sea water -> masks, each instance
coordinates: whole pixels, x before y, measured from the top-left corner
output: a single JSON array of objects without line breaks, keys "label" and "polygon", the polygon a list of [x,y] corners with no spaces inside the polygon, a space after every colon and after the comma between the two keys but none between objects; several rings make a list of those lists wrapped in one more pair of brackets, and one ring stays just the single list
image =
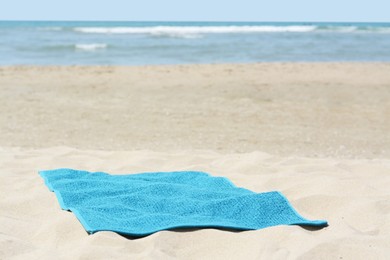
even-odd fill
[{"label": "sea water", "polygon": [[296,62],[361,61],[390,61],[390,23],[302,23],[230,22],[102,22],[0,21],[0,65],[32,64],[45,65],[70,65],[74,64],[113,65],[181,64],[206,63]]}]

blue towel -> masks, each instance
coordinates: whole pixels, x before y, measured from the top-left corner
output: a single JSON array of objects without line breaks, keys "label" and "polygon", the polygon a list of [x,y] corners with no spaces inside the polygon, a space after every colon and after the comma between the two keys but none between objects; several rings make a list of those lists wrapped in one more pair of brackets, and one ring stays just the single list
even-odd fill
[{"label": "blue towel", "polygon": [[175,228],[202,227],[209,227],[242,230],[254,230],[279,225],[295,225],[326,226],[328,222],[321,220],[308,220],[299,215],[281,193],[277,192],[256,193],[246,189],[237,187],[227,178],[215,177],[203,172],[189,171],[147,173],[124,175],[112,175],[101,172],[91,172],[69,169],[57,169],[39,172],[49,189],[55,192],[62,209],[71,211],[75,214],[86,230],[90,234],[100,231],[111,231],[132,236],[145,236],[163,230]]}]

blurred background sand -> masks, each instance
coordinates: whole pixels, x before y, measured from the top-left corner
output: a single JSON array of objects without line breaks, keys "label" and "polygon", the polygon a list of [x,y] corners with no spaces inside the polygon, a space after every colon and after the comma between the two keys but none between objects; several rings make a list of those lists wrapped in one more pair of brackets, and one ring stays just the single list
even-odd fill
[{"label": "blurred background sand", "polygon": [[162,151],[189,149],[208,149],[224,152],[242,152],[261,151],[281,155],[354,157],[363,158],[389,158],[390,151],[390,65],[385,63],[272,63],[268,64],[119,67],[0,67],[0,144],[4,146],[31,147],[69,146],[84,149],[127,150],[148,149]]}]

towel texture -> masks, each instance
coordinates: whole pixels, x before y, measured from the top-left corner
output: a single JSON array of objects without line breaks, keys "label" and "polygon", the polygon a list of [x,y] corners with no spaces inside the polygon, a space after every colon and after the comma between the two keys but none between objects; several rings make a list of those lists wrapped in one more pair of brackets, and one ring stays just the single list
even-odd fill
[{"label": "towel texture", "polygon": [[299,215],[281,193],[277,192],[256,193],[246,189],[236,187],[232,182],[225,178],[211,176],[207,173],[191,171],[146,173],[125,175],[112,175],[101,172],[91,172],[69,169],[58,169],[40,172],[50,190],[55,192],[62,209],[73,211],[88,233],[94,233],[100,231],[110,231],[133,236],[141,236],[148,235],[161,230],[184,227],[206,227],[227,228],[241,230],[253,230],[278,225],[299,225],[326,226],[328,222],[321,220],[308,220]]}]

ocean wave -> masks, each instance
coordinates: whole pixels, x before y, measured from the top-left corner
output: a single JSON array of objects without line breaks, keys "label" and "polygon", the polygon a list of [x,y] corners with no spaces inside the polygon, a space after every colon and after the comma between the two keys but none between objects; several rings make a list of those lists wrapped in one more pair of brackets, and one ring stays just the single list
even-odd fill
[{"label": "ocean wave", "polygon": [[214,33],[245,33],[268,32],[308,32],[313,31],[318,27],[314,26],[157,26],[153,27],[80,27],[74,28],[74,31],[83,33],[110,34],[141,34],[164,35],[192,35]]},{"label": "ocean wave", "polygon": [[41,27],[37,28],[39,31],[61,31],[64,29],[61,27]]},{"label": "ocean wave", "polygon": [[345,25],[333,25],[329,26],[317,25],[284,25],[286,26],[262,25],[251,26],[246,26],[164,26],[142,27],[77,27],[73,28],[73,31],[81,33],[96,34],[146,34],[154,36],[182,38],[201,38],[203,34],[208,34],[251,33],[295,33],[318,32],[349,33],[390,33],[390,26],[367,26]]},{"label": "ocean wave", "polygon": [[351,26],[318,26],[317,31],[322,32],[326,32],[345,33],[390,33],[390,26],[355,26],[349,25]]},{"label": "ocean wave", "polygon": [[75,47],[77,49],[87,51],[94,51],[99,49],[103,49],[107,48],[107,44],[94,43],[92,44],[76,44]]},{"label": "ocean wave", "polygon": [[320,26],[316,29],[319,31],[337,32],[344,33],[352,32],[356,32],[359,31],[360,28],[356,26]]},{"label": "ocean wave", "polygon": [[165,38],[165,37],[170,38],[174,38],[191,39],[198,39],[203,38],[202,34],[190,33],[180,33],[162,32],[156,32],[154,33],[149,33],[154,37],[158,37]]},{"label": "ocean wave", "polygon": [[365,27],[367,28],[362,28],[363,30],[371,32],[380,33],[386,33],[384,34],[390,33],[390,27]]}]

